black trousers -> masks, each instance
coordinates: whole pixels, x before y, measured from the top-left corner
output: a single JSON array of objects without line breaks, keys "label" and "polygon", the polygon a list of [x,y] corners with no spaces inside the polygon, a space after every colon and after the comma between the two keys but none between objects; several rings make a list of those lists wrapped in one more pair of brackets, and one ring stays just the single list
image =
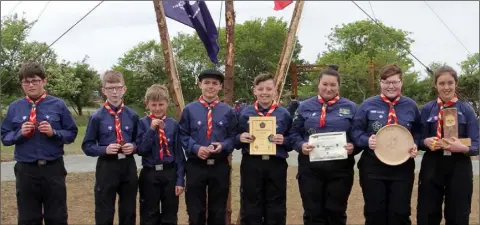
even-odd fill
[{"label": "black trousers", "polygon": [[334,171],[328,171],[320,165],[322,163],[310,163],[306,165],[300,165],[298,173],[298,182],[304,210],[303,220],[305,225],[345,225],[347,221],[347,217],[346,212],[348,203],[348,199],[353,185],[354,174],[352,165],[347,168]]},{"label": "black trousers", "polygon": [[140,173],[139,180],[140,206],[140,224],[145,225],[158,225],[156,224],[171,225],[178,223],[177,215],[179,203],[179,198],[175,194],[175,189],[177,176],[175,167],[173,163],[169,164],[164,164],[162,170],[156,170],[155,167],[143,167]]},{"label": "black trousers", "polygon": [[136,222],[136,199],[138,187],[137,167],[134,158],[131,156],[127,156],[127,158],[118,160],[116,156],[102,156],[98,158],[96,169],[95,196],[95,218],[96,224],[113,224],[115,209],[115,204],[117,192],[119,197],[118,209],[119,225],[134,225]]},{"label": "black trousers", "polygon": [[373,178],[369,175],[360,173],[360,184],[362,189],[364,200],[364,209],[365,225],[410,225],[411,223],[410,217],[411,213],[411,197],[414,180],[414,175],[412,171],[411,179],[409,178],[394,180],[389,180]]},{"label": "black trousers", "polygon": [[245,154],[242,158],[241,167],[241,186],[240,190],[241,196],[241,225],[256,225],[265,224],[286,225],[286,181],[288,164],[285,159],[280,158],[270,155],[268,160],[262,158],[262,156],[253,156]]},{"label": "black trousers", "polygon": [[19,162],[15,164],[14,171],[16,178],[16,192],[18,212],[18,224],[38,225],[43,224],[43,219],[46,225],[53,224],[67,224],[68,218],[66,197],[67,198],[65,178],[67,174],[64,165],[63,157],[56,160],[48,162],[44,165],[38,165],[44,163],[25,163]]},{"label": "black trousers", "polygon": [[[189,224],[194,225],[203,225],[207,222],[208,225],[219,225],[226,224],[226,209],[229,190],[230,172],[230,167],[226,158],[224,159],[217,159],[214,161],[214,165],[208,165],[207,160],[193,159],[189,159],[186,163],[186,183],[185,196],[187,211],[189,218]],[[207,192],[208,194],[208,218],[206,218],[207,198]]]},{"label": "black trousers", "polygon": [[422,161],[422,165],[419,177],[417,215],[417,221],[418,225],[439,225],[442,219],[442,204],[445,203],[444,213],[446,225],[468,225],[471,211],[471,206],[473,187],[473,179],[472,164],[469,157],[462,155],[442,156],[444,155],[433,155],[429,152],[424,157]]}]

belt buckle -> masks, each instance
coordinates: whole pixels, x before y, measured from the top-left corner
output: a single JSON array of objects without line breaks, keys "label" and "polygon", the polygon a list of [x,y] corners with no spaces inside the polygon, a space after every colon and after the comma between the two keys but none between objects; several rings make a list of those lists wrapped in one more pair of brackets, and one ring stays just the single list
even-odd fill
[{"label": "belt buckle", "polygon": [[122,153],[118,153],[117,157],[118,157],[119,160],[127,158],[126,157],[126,155]]},{"label": "belt buckle", "polygon": [[47,161],[45,160],[38,160],[37,163],[39,166],[43,166],[47,164]]},{"label": "belt buckle", "polygon": [[262,160],[269,160],[270,158],[270,156],[268,155],[262,155]]},{"label": "belt buckle", "polygon": [[444,150],[443,153],[444,156],[450,156],[453,154],[449,151]]},{"label": "belt buckle", "polygon": [[207,165],[214,165],[215,163],[215,159],[207,159]]},{"label": "belt buckle", "polygon": [[162,171],[163,169],[163,164],[159,164],[161,165],[155,165],[155,170],[158,171]]}]

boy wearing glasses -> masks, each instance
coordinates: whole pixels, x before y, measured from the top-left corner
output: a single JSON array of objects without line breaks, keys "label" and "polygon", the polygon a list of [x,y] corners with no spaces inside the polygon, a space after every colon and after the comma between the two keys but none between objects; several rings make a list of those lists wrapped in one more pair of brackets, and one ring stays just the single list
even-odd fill
[{"label": "boy wearing glasses", "polygon": [[96,179],[94,191],[95,199],[95,220],[96,224],[113,224],[115,209],[116,194],[118,193],[119,199],[119,224],[125,225],[128,224],[134,225],[136,221],[136,200],[138,183],[136,162],[133,155],[136,151],[135,140],[139,118],[136,112],[124,105],[122,98],[126,90],[123,75],[117,71],[106,71],[102,80],[102,92],[107,98],[103,107],[94,112],[90,117],[86,130],[86,134],[82,144],[82,149],[87,156],[98,157],[95,175]]},{"label": "boy wearing glasses", "polygon": [[66,185],[65,180],[67,173],[63,162],[64,144],[69,144],[75,141],[78,130],[70,111],[62,100],[47,94],[44,88],[46,84],[46,75],[43,66],[34,62],[25,63],[20,69],[19,78],[26,97],[17,100],[11,103],[1,127],[1,141],[6,146],[15,145],[14,158],[16,162],[14,169],[16,180],[16,191],[18,211],[18,224],[67,224],[68,216],[66,198]]}]

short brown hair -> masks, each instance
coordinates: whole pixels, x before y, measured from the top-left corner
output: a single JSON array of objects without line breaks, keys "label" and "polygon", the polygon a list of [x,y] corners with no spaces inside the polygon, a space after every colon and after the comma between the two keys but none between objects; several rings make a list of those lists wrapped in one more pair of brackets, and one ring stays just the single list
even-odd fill
[{"label": "short brown hair", "polygon": [[28,78],[32,78],[36,76],[39,76],[43,81],[46,77],[46,75],[44,67],[39,63],[37,62],[24,62],[19,70],[19,81],[21,81],[28,77]]},{"label": "short brown hair", "polygon": [[385,80],[390,77],[392,76],[399,75],[400,80],[403,80],[403,73],[400,67],[399,67],[395,64],[388,64],[380,69],[380,78],[381,80]]},{"label": "short brown hair", "polygon": [[436,84],[439,77],[445,73],[449,73],[454,79],[456,84],[457,82],[458,84],[458,78],[457,73],[452,67],[448,66],[444,65],[446,66],[442,66],[435,70],[434,75],[434,84]]},{"label": "short brown hair", "polygon": [[169,93],[167,87],[164,85],[158,84],[154,84],[148,88],[145,95],[145,104],[146,104],[150,101],[155,101],[166,100],[168,103],[169,99]]},{"label": "short brown hair", "polygon": [[333,76],[337,78],[338,85],[340,85],[341,81],[339,72],[338,71],[338,66],[336,65],[329,65],[328,68],[320,72],[318,79],[318,82],[320,82],[320,81],[323,76],[324,75],[328,75]]},{"label": "short brown hair", "polygon": [[263,73],[261,73],[254,78],[254,86],[256,86],[260,83],[268,80],[272,80],[275,81],[274,77],[271,73],[265,72]]},{"label": "short brown hair", "polygon": [[125,84],[124,80],[123,75],[121,72],[113,70],[109,70],[105,72],[102,79],[102,84],[104,87],[106,83],[120,83]]}]

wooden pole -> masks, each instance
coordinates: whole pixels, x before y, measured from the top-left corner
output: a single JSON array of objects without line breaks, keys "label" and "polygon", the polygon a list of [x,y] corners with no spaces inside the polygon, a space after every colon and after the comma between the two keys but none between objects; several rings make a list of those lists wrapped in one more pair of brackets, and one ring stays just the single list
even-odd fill
[{"label": "wooden pole", "polygon": [[295,64],[293,64],[291,68],[292,78],[292,88],[291,86],[292,91],[292,95],[296,97],[298,97],[297,92],[297,85],[298,87],[297,80],[297,65]]},{"label": "wooden pole", "polygon": [[234,40],[235,31],[234,33],[235,25],[235,18],[234,5],[233,0],[226,0],[225,5],[226,30],[226,49],[225,72],[225,80],[224,84],[225,92],[225,103],[229,105],[233,105],[234,76],[234,57],[235,51],[234,46],[235,38]]},{"label": "wooden pole", "polygon": [[[234,34],[235,24],[235,18],[234,5],[233,0],[226,0],[225,5],[226,31],[226,49],[225,72],[225,80],[224,84],[225,90],[225,103],[229,105],[233,105],[234,76],[234,60],[235,50],[234,46],[235,40]],[[227,207],[226,224],[229,225],[231,224],[231,218],[232,210],[231,205],[232,175],[232,153],[228,157],[228,162],[230,166],[230,170],[229,191],[227,202]]]},{"label": "wooden pole", "polygon": [[275,79],[276,83],[275,86],[277,93],[277,102],[279,102],[281,98],[281,94],[285,80],[285,78],[292,56],[296,39],[296,32],[298,27],[302,12],[304,4],[303,0],[296,1],[296,2],[293,14],[288,32],[285,41],[281,56],[279,62],[277,66],[277,70],[275,75]]},{"label": "wooden pole", "polygon": [[185,105],[181,85],[177,72],[174,60],[173,53],[168,32],[165,15],[164,11],[163,4],[160,0],[153,0],[155,10],[156,14],[157,23],[160,35],[161,43],[163,50],[164,57],[165,63],[165,68],[168,75],[168,83],[169,87],[174,103],[176,107],[176,112],[177,120],[179,120],[181,116],[182,111]]}]

